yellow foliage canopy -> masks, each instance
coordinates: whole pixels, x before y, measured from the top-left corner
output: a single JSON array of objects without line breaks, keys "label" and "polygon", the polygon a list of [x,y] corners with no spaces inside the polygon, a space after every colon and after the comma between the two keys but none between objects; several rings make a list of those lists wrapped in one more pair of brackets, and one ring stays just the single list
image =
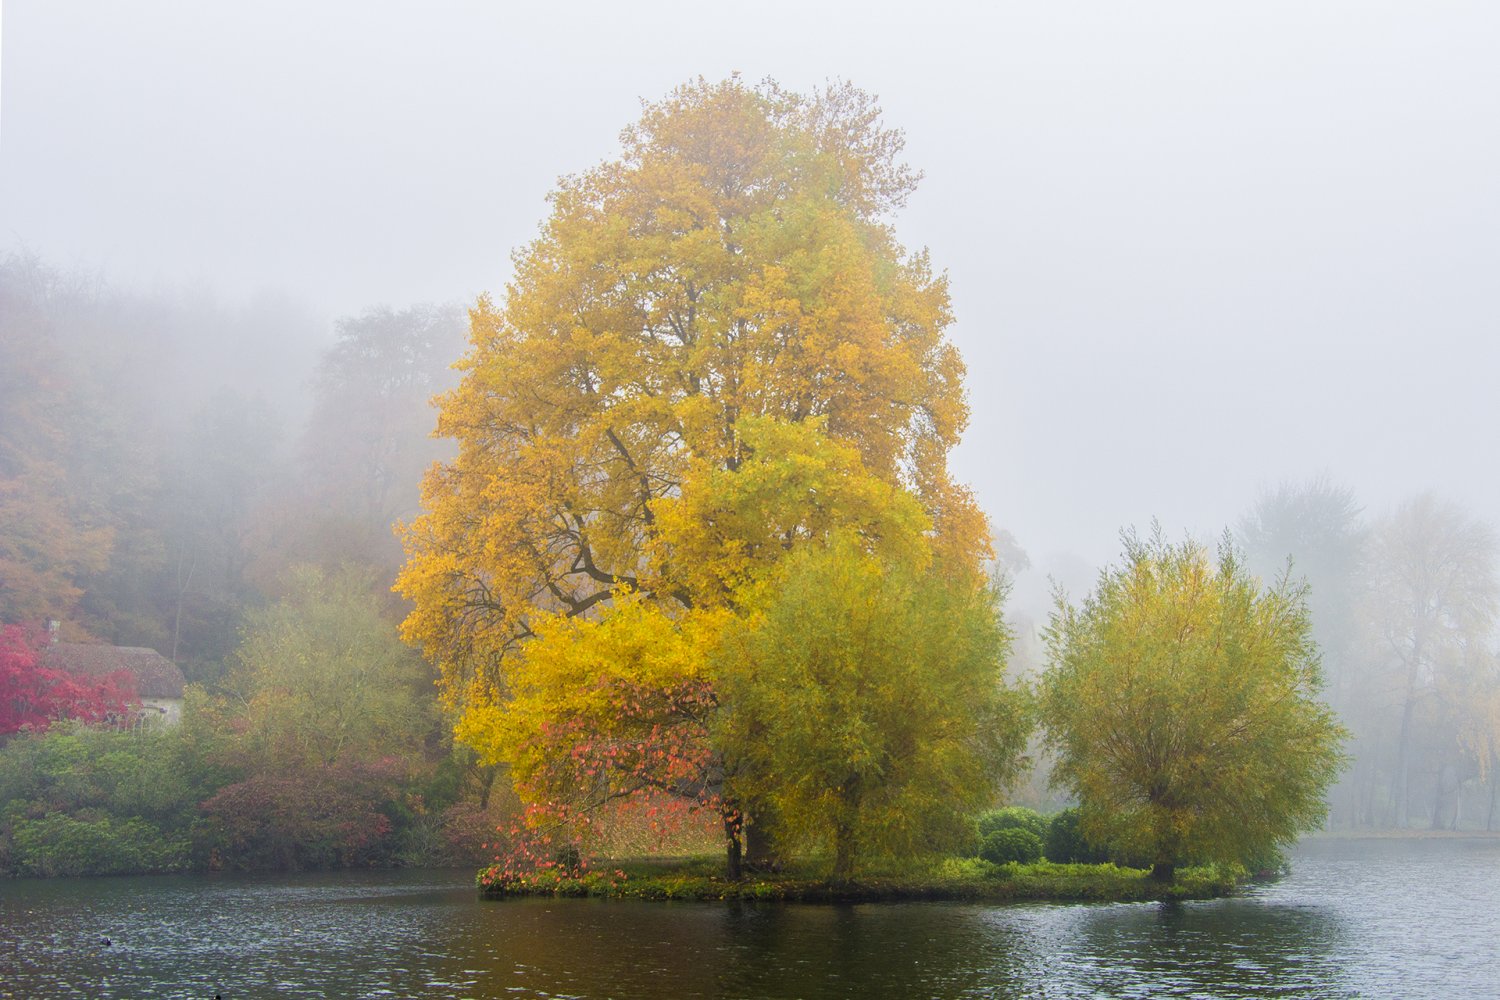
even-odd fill
[{"label": "yellow foliage canopy", "polygon": [[457,459],[430,472],[423,487],[426,513],[404,529],[408,560],[397,587],[416,603],[404,630],[440,666],[444,690],[467,738],[481,746],[501,732],[500,705],[521,716],[542,689],[518,674],[543,654],[516,655],[531,639],[551,648],[568,627],[585,643],[605,638],[585,624],[558,625],[557,618],[594,617],[625,594],[639,594],[670,622],[693,610],[735,606],[736,595],[791,548],[845,529],[906,562],[935,558],[945,572],[972,576],[988,546],[987,526],[968,492],[949,478],[945,457],[967,422],[962,361],[943,333],[951,320],[946,280],[897,243],[887,221],[917,180],[898,160],[900,134],[880,127],[873,99],[846,85],[806,97],[732,80],[682,86],[623,133],[621,158],[561,181],[540,236],[515,256],[515,277],[501,305],[485,297],[472,312],[471,346],[460,387],[442,398],[439,432],[460,442]]}]

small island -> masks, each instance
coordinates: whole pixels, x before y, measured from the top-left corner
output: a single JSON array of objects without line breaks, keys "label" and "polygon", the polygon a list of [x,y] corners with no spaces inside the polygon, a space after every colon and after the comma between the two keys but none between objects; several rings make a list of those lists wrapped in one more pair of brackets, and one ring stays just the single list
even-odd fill
[{"label": "small island", "polygon": [[1076,807],[1047,817],[1029,808],[1012,806],[983,813],[975,822],[968,855],[900,859],[887,857],[865,863],[856,877],[837,880],[830,877],[831,858],[804,858],[784,864],[743,865],[738,879],[727,877],[724,860],[710,855],[591,860],[581,855],[575,843],[565,842],[548,853],[550,838],[529,837],[520,829],[513,830],[494,863],[480,870],[475,880],[482,899],[537,896],[643,900],[862,903],[908,901],[977,901],[1127,902],[1216,898],[1231,894],[1249,879],[1280,874],[1286,863],[1277,852],[1243,862],[1194,864],[1175,870],[1172,880],[1162,880],[1149,864],[1114,863],[1108,852],[1083,838]]},{"label": "small island", "polygon": [[752,874],[739,880],[726,880],[715,859],[701,858],[623,862],[614,868],[570,870],[563,866],[507,878],[499,867],[482,869],[476,879],[482,897],[489,899],[523,896],[587,897],[613,899],[701,901],[733,900],[821,903],[862,903],[912,901],[1014,902],[1019,901],[1090,902],[1131,902],[1214,898],[1232,894],[1247,876],[1243,867],[1211,865],[1185,868],[1171,884],[1151,879],[1149,869],[1122,868],[1112,864],[1062,864],[1044,861],[998,865],[972,859],[948,859],[902,871],[875,873],[841,884],[831,883],[810,866],[774,873]]}]

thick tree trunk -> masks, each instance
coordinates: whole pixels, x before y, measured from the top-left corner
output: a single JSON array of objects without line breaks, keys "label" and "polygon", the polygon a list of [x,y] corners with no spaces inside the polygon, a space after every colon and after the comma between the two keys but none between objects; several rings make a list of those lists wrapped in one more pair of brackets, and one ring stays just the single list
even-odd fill
[{"label": "thick tree trunk", "polygon": [[742,815],[735,809],[721,813],[726,840],[726,877],[732,881],[739,881],[743,876],[743,845],[742,832],[744,828]]},{"label": "thick tree trunk", "polygon": [[856,773],[846,778],[840,790],[840,818],[834,821],[834,862],[831,880],[836,885],[846,884],[852,879],[858,848],[858,823],[859,809],[862,799],[862,776]]},{"label": "thick tree trunk", "polygon": [[1150,877],[1153,881],[1164,884],[1172,883],[1175,878],[1175,862],[1167,861],[1158,861],[1153,866]]},{"label": "thick tree trunk", "polygon": [[491,797],[499,771],[499,765],[480,765],[476,763],[472,765],[474,779],[478,786],[479,792],[479,807],[482,812],[488,810]]}]

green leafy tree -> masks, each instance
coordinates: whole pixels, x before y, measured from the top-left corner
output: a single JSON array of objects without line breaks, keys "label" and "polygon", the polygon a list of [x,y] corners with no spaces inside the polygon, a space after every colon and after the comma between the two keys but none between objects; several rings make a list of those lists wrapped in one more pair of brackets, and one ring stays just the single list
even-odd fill
[{"label": "green leafy tree", "polygon": [[253,758],[271,763],[310,762],[326,766],[347,755],[414,755],[435,725],[435,706],[430,694],[430,674],[416,652],[399,641],[394,624],[384,618],[369,575],[352,569],[331,575],[304,565],[289,572],[286,595],[272,606],[250,612],[243,643],[237,653],[238,667],[225,682],[244,704],[245,751]]},{"label": "green leafy tree", "polygon": [[202,804],[211,826],[206,838],[224,865],[289,868],[363,865],[389,862],[421,823],[438,830],[439,818],[423,819],[431,805],[424,792],[433,788],[433,763],[427,751],[443,747],[430,672],[417,653],[399,640],[372,571],[352,568],[332,573],[305,564],[287,571],[282,598],[271,606],[249,612],[244,637],[225,685],[232,697],[209,706],[233,733],[211,744],[209,755],[238,764],[238,773]]},{"label": "green leafy tree", "polygon": [[790,556],[784,575],[760,613],[727,639],[715,671],[721,703],[720,734],[736,798],[765,806],[777,819],[779,837],[831,853],[833,882],[848,880],[862,856],[916,853],[973,838],[972,817],[1013,774],[1029,728],[1023,695],[1002,682],[1008,640],[992,589],[943,578],[924,568],[888,562],[864,553],[852,543],[836,543],[825,549],[807,548]]},{"label": "green leafy tree", "polygon": [[1215,565],[1198,543],[1168,544],[1157,531],[1148,541],[1126,535],[1124,564],[1103,571],[1095,591],[1077,608],[1060,596],[1047,633],[1050,661],[1043,683],[1043,719],[1058,761],[1053,780],[1078,796],[1084,836],[1121,854],[1149,859],[1157,880],[1170,881],[1183,860],[1234,861],[1292,841],[1299,831],[1317,826],[1324,814],[1323,794],[1342,764],[1342,729],[1318,697],[1321,677],[1304,590],[1285,578],[1267,590],[1246,570],[1226,538]]}]

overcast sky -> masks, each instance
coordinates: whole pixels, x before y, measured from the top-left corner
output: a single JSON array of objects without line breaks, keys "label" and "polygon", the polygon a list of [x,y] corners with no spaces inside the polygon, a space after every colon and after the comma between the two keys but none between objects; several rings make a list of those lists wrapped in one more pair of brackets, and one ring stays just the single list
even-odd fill
[{"label": "overcast sky", "polygon": [[1171,533],[1217,534],[1266,486],[1323,472],[1354,488],[1373,513],[1428,487],[1500,521],[1500,401],[1500,3],[1285,2],[757,3],[272,2],[4,0],[0,88],[0,249],[25,248],[56,264],[99,267],[115,285],[207,285],[232,298],[272,291],[304,299],[330,318],[378,303],[461,300],[504,287],[511,250],[534,235],[555,179],[609,157],[640,104],[695,76],[771,77],[798,91],[841,77],[877,94],[926,181],[896,225],[907,246],[926,246],[951,276],[958,321],[952,333],[968,362],[973,421],[954,463],[992,516],[1042,564],[1065,550],[1097,562],[1116,555],[1118,528],[1159,518]]}]

